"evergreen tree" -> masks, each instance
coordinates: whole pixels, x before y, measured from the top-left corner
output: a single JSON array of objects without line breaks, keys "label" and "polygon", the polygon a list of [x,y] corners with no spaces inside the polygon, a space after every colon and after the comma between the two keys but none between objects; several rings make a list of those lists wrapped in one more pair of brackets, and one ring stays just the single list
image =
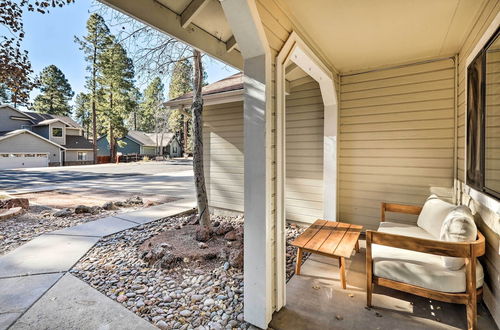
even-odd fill
[{"label": "evergreen tree", "polygon": [[10,95],[9,91],[5,85],[4,84],[0,84],[0,104],[9,103],[10,103]]},{"label": "evergreen tree", "polygon": [[74,94],[68,81],[62,71],[54,65],[50,65],[42,70],[39,78],[40,86],[39,88],[41,92],[35,99],[33,107],[36,112],[47,113],[57,115],[69,115],[71,112],[71,107],[69,103]]},{"label": "evergreen tree", "polygon": [[140,122],[139,129],[143,131],[150,132],[154,132],[156,126],[155,119],[157,118],[157,114],[161,107],[164,101],[164,86],[159,77],[157,77],[145,88],[143,98],[141,105],[140,116]]},{"label": "evergreen tree", "polygon": [[[91,105],[92,117],[93,150],[95,155],[97,155],[97,106],[100,100],[100,86],[98,80],[102,75],[103,64],[102,63],[102,56],[111,42],[111,38],[109,29],[105,23],[104,19],[99,15],[94,13],[89,18],[87,22],[87,35],[80,39],[75,36],[75,41],[80,45],[80,49],[84,51],[85,55],[85,59],[88,63],[87,70],[90,74],[87,78],[86,87],[89,91]],[[96,157],[94,157],[94,163],[96,163]]]},{"label": "evergreen tree", "polygon": [[82,92],[77,94],[75,98],[74,115],[78,121],[83,127],[87,137],[89,136],[90,132],[90,127],[92,122],[91,119],[91,112],[90,95]]},{"label": "evergreen tree", "polygon": [[127,128],[130,130],[138,130],[141,118],[141,110],[142,98],[142,94],[138,88],[134,87],[129,93],[129,97],[128,98],[129,102],[130,114],[127,120]]},{"label": "evergreen tree", "polygon": [[134,77],[134,69],[132,61],[128,56],[124,48],[113,40],[102,55],[102,75],[97,79],[102,89],[102,105],[99,114],[100,121],[104,126],[104,130],[110,145],[110,156],[113,161],[116,153],[116,141],[127,134],[127,130],[125,121],[131,111],[131,105],[130,94],[134,87],[133,81]]},{"label": "evergreen tree", "polygon": [[[175,63],[169,88],[169,98],[172,99],[192,91],[193,81],[193,66],[191,61],[187,59],[183,59]],[[184,152],[190,153],[192,149],[191,133],[192,131],[189,110],[174,109],[170,114],[168,120],[169,129],[178,135],[183,145]]]},{"label": "evergreen tree", "polygon": [[183,59],[175,63],[172,73],[171,80],[169,88],[169,98],[173,99],[188,92],[192,90],[193,78],[193,67],[191,61],[187,59]]}]

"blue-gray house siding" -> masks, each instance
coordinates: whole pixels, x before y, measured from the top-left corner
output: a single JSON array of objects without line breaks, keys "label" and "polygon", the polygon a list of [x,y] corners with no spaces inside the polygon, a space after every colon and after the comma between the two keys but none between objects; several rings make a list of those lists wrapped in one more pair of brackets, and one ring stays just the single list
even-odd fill
[{"label": "blue-gray house siding", "polygon": [[[127,144],[123,147],[117,146],[117,151],[124,155],[131,154],[140,154],[140,145],[134,141],[127,137],[125,137],[119,140],[123,141]],[[109,143],[106,137],[102,137],[97,140],[98,156],[110,156],[110,148]]]},{"label": "blue-gray house siding", "polygon": [[49,125],[44,125],[46,126],[33,126],[31,130],[41,136],[47,139],[50,139],[49,134]]}]

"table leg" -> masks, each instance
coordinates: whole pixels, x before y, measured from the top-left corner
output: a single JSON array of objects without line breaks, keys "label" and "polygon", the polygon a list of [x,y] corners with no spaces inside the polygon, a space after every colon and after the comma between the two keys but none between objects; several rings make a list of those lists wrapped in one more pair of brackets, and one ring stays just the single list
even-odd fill
[{"label": "table leg", "polygon": [[356,241],[355,249],[358,254],[360,250],[359,245],[359,240]]},{"label": "table leg", "polygon": [[296,265],[295,269],[295,273],[296,275],[300,275],[300,272],[302,260],[302,248],[298,248],[297,255]]},{"label": "table leg", "polygon": [[339,264],[340,278],[343,290],[344,289],[346,289],[346,285],[345,268],[345,259],[344,257],[340,257],[339,260]]}]

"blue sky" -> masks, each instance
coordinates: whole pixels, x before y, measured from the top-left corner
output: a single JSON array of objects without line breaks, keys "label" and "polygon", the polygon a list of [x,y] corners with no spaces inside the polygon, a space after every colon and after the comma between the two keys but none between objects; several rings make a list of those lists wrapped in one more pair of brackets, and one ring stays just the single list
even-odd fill
[{"label": "blue sky", "polygon": [[[49,14],[42,15],[37,13],[25,12],[24,21],[26,35],[22,47],[29,51],[29,56],[36,75],[46,66],[53,64],[60,68],[67,78],[76,94],[85,90],[86,65],[83,53],[74,42],[74,36],[82,36],[86,34],[85,25],[90,14],[94,9],[91,0],[76,0],[76,2],[61,8],[53,8]],[[238,71],[215,60],[206,61],[206,68],[209,83],[222,79]],[[37,89],[31,93],[32,98],[38,94]],[[137,86],[142,88],[145,86]]]}]

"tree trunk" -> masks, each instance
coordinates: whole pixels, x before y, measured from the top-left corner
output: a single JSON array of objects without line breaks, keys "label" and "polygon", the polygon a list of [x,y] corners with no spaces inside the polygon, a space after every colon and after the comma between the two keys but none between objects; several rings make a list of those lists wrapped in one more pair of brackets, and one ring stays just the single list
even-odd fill
[{"label": "tree trunk", "polygon": [[193,102],[191,107],[193,120],[193,138],[194,144],[193,149],[193,167],[197,197],[198,215],[200,225],[209,230],[211,226],[205,182],[203,161],[202,116],[203,105],[202,90],[202,68],[201,55],[198,50],[193,50],[194,64],[194,75],[193,98]]},{"label": "tree trunk", "polygon": [[[115,161],[116,152],[115,147],[115,139],[114,135],[112,122],[112,118],[109,118],[109,129],[110,157],[111,163],[114,163]],[[110,109],[110,117],[112,116],[113,112],[113,95],[114,94],[110,93],[109,103]]]},{"label": "tree trunk", "polygon": [[115,142],[112,125],[110,121],[109,126],[109,135],[110,153],[110,162],[113,163],[115,162]]},{"label": "tree trunk", "polygon": [[96,77],[97,55],[97,50],[95,46],[94,47],[93,65],[92,72],[92,117],[93,139],[93,164],[97,164],[97,139],[96,116]]},{"label": "tree trunk", "polygon": [[188,137],[187,122],[188,118],[186,118],[186,115],[183,115],[183,137],[184,135],[183,144],[183,153],[186,154],[187,154],[188,144]]}]

